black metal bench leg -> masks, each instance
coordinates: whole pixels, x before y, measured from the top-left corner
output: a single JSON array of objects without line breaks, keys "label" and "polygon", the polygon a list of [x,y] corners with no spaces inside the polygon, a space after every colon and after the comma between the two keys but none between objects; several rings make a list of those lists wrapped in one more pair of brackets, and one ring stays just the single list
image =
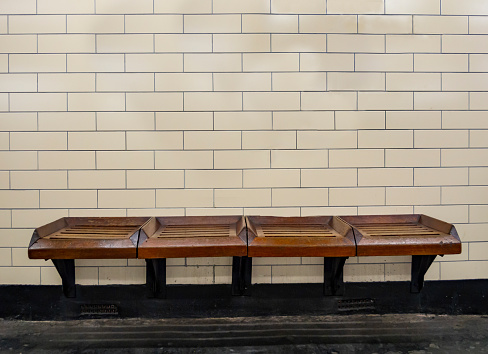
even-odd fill
[{"label": "black metal bench leg", "polygon": [[345,262],[348,257],[324,257],[324,296],[343,295],[344,293],[343,269]]},{"label": "black metal bench leg", "polygon": [[418,293],[422,290],[424,283],[424,277],[427,271],[435,259],[437,255],[412,255],[411,274],[411,293]]},{"label": "black metal bench leg", "polygon": [[252,257],[242,256],[244,257],[233,257],[232,274],[232,295],[250,295],[252,270]]},{"label": "black metal bench leg", "polygon": [[73,298],[76,297],[75,276],[75,268],[74,259],[51,259],[54,265],[62,279],[62,287],[64,295],[69,298]]},{"label": "black metal bench leg", "polygon": [[148,297],[165,298],[167,293],[166,282],[166,258],[160,258],[158,259],[146,259],[146,281],[147,293]]}]

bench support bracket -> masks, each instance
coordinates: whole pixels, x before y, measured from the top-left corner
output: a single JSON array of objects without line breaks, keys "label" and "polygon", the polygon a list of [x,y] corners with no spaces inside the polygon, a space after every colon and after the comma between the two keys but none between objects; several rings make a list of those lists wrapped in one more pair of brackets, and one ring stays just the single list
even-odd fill
[{"label": "bench support bracket", "polygon": [[147,293],[148,297],[166,298],[167,289],[166,286],[166,258],[159,258],[157,259],[146,259],[146,281]]},{"label": "bench support bracket", "polygon": [[424,277],[427,271],[435,259],[437,255],[412,255],[411,274],[411,293],[418,293],[422,290],[424,283]]},{"label": "bench support bracket", "polygon": [[76,297],[75,276],[75,268],[74,259],[51,259],[62,280],[62,287],[64,295],[69,298],[73,298]]},{"label": "bench support bracket", "polygon": [[233,257],[232,274],[232,295],[250,295],[251,284],[252,266],[252,257],[243,256],[241,257]]},{"label": "bench support bracket", "polygon": [[344,293],[343,269],[345,262],[348,257],[324,257],[324,296],[343,295]]}]

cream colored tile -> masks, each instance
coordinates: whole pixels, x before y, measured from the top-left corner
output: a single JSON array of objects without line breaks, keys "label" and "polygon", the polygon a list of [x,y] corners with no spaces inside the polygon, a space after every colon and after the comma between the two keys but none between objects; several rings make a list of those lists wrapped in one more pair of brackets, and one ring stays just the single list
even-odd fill
[{"label": "cream colored tile", "polygon": [[384,71],[388,72],[397,71],[413,71],[413,54],[355,54],[355,71]]},{"label": "cream colored tile", "polygon": [[326,52],[326,34],[271,34],[271,50],[274,52]]},{"label": "cream colored tile", "polygon": [[[68,15],[67,18],[67,33],[124,33],[124,16],[120,15]],[[64,17],[62,21],[66,21]]]},{"label": "cream colored tile", "polygon": [[10,111],[67,111],[67,104],[66,93],[10,93]]},{"label": "cream colored tile", "polygon": [[183,111],[183,93],[171,93],[149,92],[142,92],[138,93],[126,93],[126,110],[129,111]]},{"label": "cream colored tile", "polygon": [[201,92],[195,93],[189,92],[185,92],[184,97],[184,111],[237,111],[242,110],[242,94],[238,92]]},{"label": "cream colored tile", "polygon": [[386,204],[391,205],[425,205],[440,204],[441,199],[440,198],[441,192],[440,187],[387,187],[386,190]]},{"label": "cream colored tile", "polygon": [[[209,189],[158,189],[156,192],[156,207],[210,207],[214,206],[213,190]],[[216,193],[221,190],[216,190],[215,193]]]},{"label": "cream colored tile", "polygon": [[[7,132],[3,132],[1,133],[0,134],[0,150],[9,150],[10,140],[9,133]],[[21,150],[23,150],[22,147]]]},{"label": "cream colored tile", "polygon": [[461,4],[455,1],[451,0],[443,0],[442,5],[442,14],[445,15],[488,15],[488,8],[487,3],[482,0],[467,0]]},{"label": "cream colored tile", "polygon": [[472,16],[470,17],[469,18],[469,33],[472,34],[488,34],[488,19],[484,16]]},{"label": "cream colored tile", "polygon": [[[127,209],[127,216],[138,216],[147,217],[147,215],[168,216],[185,216],[185,209],[181,208],[147,208],[143,209]],[[184,264],[184,259],[178,258],[179,259],[172,258],[174,259],[168,259],[167,265],[179,265]]]},{"label": "cream colored tile", "polygon": [[297,2],[290,0],[271,0],[271,12],[274,13],[301,14],[299,13],[312,14],[316,13],[319,14],[326,14],[326,5],[323,1],[319,0],[313,0],[305,2]]},{"label": "cream colored tile", "polygon": [[287,111],[277,112],[279,111],[273,113],[273,129],[278,130],[334,130],[334,112],[314,111]]},{"label": "cream colored tile", "polygon": [[208,73],[167,73],[163,74],[156,74],[156,91],[212,91],[212,74]]},{"label": "cream colored tile", "polygon": [[366,264],[368,265],[360,264],[349,264],[344,267],[344,280],[347,282],[371,282],[384,281],[385,275],[385,264]]},{"label": "cream colored tile", "polygon": [[53,33],[66,33],[66,17],[61,15],[41,15],[33,16],[27,15],[29,16],[9,16],[8,26],[9,34],[30,34]]},{"label": "cream colored tile", "polygon": [[10,175],[9,177],[10,172],[8,171],[1,171],[0,174],[0,189],[12,189],[14,188],[10,188]]},{"label": "cream colored tile", "polygon": [[240,169],[257,168],[270,168],[270,152],[266,150],[238,150],[232,151],[214,151],[214,158],[215,162],[214,167],[216,169],[235,169],[242,168]]},{"label": "cream colored tile", "polygon": [[41,151],[38,153],[39,157],[39,169],[48,170],[81,169],[91,169],[95,168],[95,153],[87,151]]},{"label": "cream colored tile", "polygon": [[391,91],[441,91],[441,74],[437,73],[386,73],[386,90]]},{"label": "cream colored tile", "polygon": [[98,193],[98,207],[103,208],[151,208],[155,207],[155,190],[99,190]]},{"label": "cream colored tile", "polygon": [[124,132],[70,132],[68,135],[68,146],[69,150],[124,150],[126,147],[126,137]]},{"label": "cream colored tile", "polygon": [[213,52],[266,52],[270,51],[270,34],[213,34]]},{"label": "cream colored tile", "polygon": [[241,149],[241,132],[223,131],[203,132],[193,131],[186,131],[184,134],[184,150],[210,150]]},{"label": "cream colored tile", "polygon": [[296,170],[286,169],[280,170],[276,169],[272,170],[266,169],[259,170],[247,170],[243,171],[243,188],[281,187],[300,187],[300,172],[297,168]]},{"label": "cream colored tile", "polygon": [[5,112],[9,110],[9,96],[7,93],[1,94],[0,92],[0,112],[5,111]]},{"label": "cream colored tile", "polygon": [[274,72],[279,71],[298,71],[299,67],[299,53],[244,53],[243,56],[243,71],[263,71],[267,72],[270,71]]},{"label": "cream colored tile", "polygon": [[357,16],[351,15],[350,16],[344,15],[329,15],[325,16],[321,15],[299,15],[299,33],[322,33],[326,34],[333,33],[357,33]]},{"label": "cream colored tile", "polygon": [[49,223],[60,218],[68,216],[68,209],[33,209],[29,210],[12,210],[12,227],[17,228],[30,228],[32,229]]},{"label": "cream colored tile", "polygon": [[442,204],[483,204],[486,199],[488,195],[488,186],[447,186],[442,188]]},{"label": "cream colored tile", "polygon": [[129,91],[154,91],[154,74],[146,73],[96,73],[96,85],[97,91],[110,91],[108,92],[120,91],[124,92]]},{"label": "cream colored tile", "polygon": [[488,139],[487,141],[488,135],[488,130],[483,130],[485,131],[470,131],[469,136],[469,146],[478,148],[483,147],[488,147]]},{"label": "cream colored tile", "polygon": [[303,169],[301,173],[301,187],[346,187],[357,186],[357,169],[311,169],[309,170]]},{"label": "cream colored tile", "polygon": [[251,0],[244,2],[239,1],[235,0],[214,0],[212,4],[213,4],[213,13],[270,13],[270,1],[266,0]]},{"label": "cream colored tile", "polygon": [[10,135],[10,150],[67,150],[67,134],[61,132],[57,133],[45,132],[11,132]]},{"label": "cream colored tile", "polygon": [[325,73],[273,73],[272,76],[272,85],[273,91],[325,91],[326,83],[326,77]]},{"label": "cream colored tile", "polygon": [[179,150],[183,148],[183,132],[142,132],[126,132],[127,148],[129,150]]},{"label": "cream colored tile", "polygon": [[392,111],[386,113],[386,129],[441,129],[441,111]]},{"label": "cream colored tile", "polygon": [[99,285],[120,284],[145,284],[145,275],[146,271],[145,267],[99,267]]},{"label": "cream colored tile", "polygon": [[462,92],[414,92],[414,110],[445,110],[468,109],[468,93]]},{"label": "cream colored tile", "polygon": [[354,71],[354,54],[342,54],[328,53],[324,54],[320,53],[301,53],[300,56],[300,71]]},{"label": "cream colored tile", "polygon": [[93,14],[95,11],[94,2],[90,0],[71,1],[59,0],[37,0],[37,13],[40,14]]},{"label": "cream colored tile", "polygon": [[300,110],[300,93],[296,92],[245,92],[243,95],[243,110]]},{"label": "cream colored tile", "polygon": [[4,16],[0,15],[0,32],[1,34],[5,34],[8,33],[8,27],[7,16]]},{"label": "cream colored tile", "polygon": [[99,151],[96,153],[97,169],[154,169],[154,152],[150,151]]},{"label": "cream colored tile", "polygon": [[332,72],[327,74],[327,82],[328,90],[333,91],[355,91],[384,90],[385,86],[385,75],[381,73],[336,73]]},{"label": "cream colored tile", "polygon": [[211,169],[213,166],[213,155],[211,151],[155,151],[155,169]]},{"label": "cream colored tile", "polygon": [[443,35],[442,38],[442,53],[488,53],[488,37],[484,36],[462,35]]},{"label": "cream colored tile", "polygon": [[298,15],[284,15],[262,14],[244,14],[242,17],[242,33],[298,33]]},{"label": "cream colored tile", "polygon": [[469,184],[472,185],[483,185],[485,182],[488,175],[488,168],[483,168],[475,167],[469,169]]},{"label": "cream colored tile", "polygon": [[[414,52],[429,53],[441,53],[441,37],[438,35],[386,35],[386,53],[410,53]],[[444,46],[442,46],[443,50],[444,52]]]},{"label": "cream colored tile", "polygon": [[155,128],[154,113],[150,112],[98,112],[96,120],[96,126],[97,130],[145,130],[152,130]]},{"label": "cream colored tile", "polygon": [[68,171],[69,189],[113,189],[126,188],[126,180],[125,171],[120,171],[101,170],[97,171]]},{"label": "cream colored tile", "polygon": [[218,72],[241,71],[241,54],[186,54],[184,62],[184,72]]},{"label": "cream colored tile", "polygon": [[39,192],[34,190],[30,191],[28,190],[24,191],[8,190],[0,190],[0,207],[3,208],[15,209],[22,208],[39,208]]},{"label": "cream colored tile", "polygon": [[91,92],[95,91],[95,74],[87,73],[81,73],[77,74],[71,73],[58,73],[54,74],[38,74],[38,92]]},{"label": "cream colored tile", "polygon": [[271,168],[323,168],[328,167],[328,152],[323,150],[271,150]]},{"label": "cream colored tile", "polygon": [[327,36],[327,48],[328,52],[339,52],[362,53],[383,53],[385,50],[385,40],[384,35],[368,35],[360,34],[362,35],[352,34],[331,34]]},{"label": "cream colored tile", "polygon": [[319,206],[328,205],[328,188],[274,188],[272,192],[272,204],[274,207],[279,206]]},{"label": "cream colored tile", "polygon": [[185,172],[185,188],[241,188],[243,185],[243,174],[241,170],[190,170]]},{"label": "cream colored tile", "polygon": [[283,131],[246,131],[242,133],[242,149],[296,149],[296,136],[295,132]]},{"label": "cream colored tile", "polygon": [[328,0],[327,5],[327,13],[330,14],[382,14],[384,11],[384,6],[383,1],[379,0],[364,1],[358,0]]},{"label": "cream colored tile", "polygon": [[125,110],[125,93],[68,93],[68,110],[73,111],[121,111]]},{"label": "cream colored tile", "polygon": [[185,53],[198,52],[212,52],[212,35],[208,34],[157,34],[155,37],[155,52],[181,52]]},{"label": "cream colored tile", "polygon": [[96,0],[96,13],[99,14],[107,13],[112,14],[114,13],[119,14],[144,13],[153,13],[153,1],[149,0],[141,0],[136,3],[130,0]]},{"label": "cream colored tile", "polygon": [[40,285],[40,267],[0,267],[0,284],[11,285],[15,284],[32,285]]},{"label": "cream colored tile", "polygon": [[40,190],[40,207],[43,208],[97,208],[97,191],[75,190]]},{"label": "cream colored tile", "polygon": [[11,266],[15,267],[24,266],[42,266],[48,264],[45,259],[28,259],[28,251],[25,244],[23,248],[0,248],[0,266]]},{"label": "cream colored tile", "polygon": [[454,185],[468,185],[468,168],[416,168],[414,172],[416,186],[431,186]]},{"label": "cream colored tile", "polygon": [[0,38],[0,53],[16,54],[17,53],[37,53],[37,35],[2,35]]},{"label": "cream colored tile", "polygon": [[178,13],[182,14],[199,13],[212,13],[212,0],[154,0],[154,13]]},{"label": "cream colored tile", "polygon": [[353,110],[357,109],[357,94],[354,92],[303,92],[301,95],[301,110]]},{"label": "cream colored tile", "polygon": [[36,0],[4,0],[0,9],[0,14],[36,14]]},{"label": "cream colored tile", "polygon": [[483,279],[487,277],[486,270],[488,265],[488,261],[471,261],[467,262],[440,262],[441,270],[441,280],[474,279]]},{"label": "cream colored tile", "polygon": [[376,149],[352,149],[350,150],[331,150],[329,153],[329,167],[384,167],[384,150]]},{"label": "cream colored tile", "polygon": [[[129,216],[126,209],[95,209],[69,209],[69,215],[75,217],[92,217],[96,216],[103,217],[124,217]],[[147,212],[146,214],[143,216],[147,216]]]},{"label": "cream colored tile", "polygon": [[358,33],[378,34],[382,34],[386,33],[391,34],[405,34],[412,33],[412,17],[403,15],[358,15]]},{"label": "cream colored tile", "polygon": [[485,112],[479,111],[444,111],[442,115],[442,127],[445,129],[488,129],[488,122],[485,118]]},{"label": "cream colored tile", "polygon": [[385,167],[440,167],[440,149],[386,149],[385,152]]},{"label": "cream colored tile", "polygon": [[215,192],[215,207],[267,207],[271,206],[271,189],[216,189]]},{"label": "cream colored tile", "polygon": [[456,16],[414,16],[413,21],[413,25],[414,33],[419,34],[468,34],[468,17]]},{"label": "cream colored tile", "polygon": [[241,32],[241,16],[237,14],[232,14],[223,15],[219,14],[215,15],[186,15],[184,22],[184,33],[237,33]]},{"label": "cream colored tile", "polygon": [[96,130],[96,122],[95,113],[91,112],[38,112],[38,118],[39,130],[50,131],[73,131]]},{"label": "cream colored tile", "polygon": [[188,266],[184,267],[168,267],[167,272],[167,284],[213,284],[213,273],[214,267],[210,266],[195,266],[191,267]]},{"label": "cream colored tile", "polygon": [[153,52],[154,46],[153,39],[153,35],[149,34],[105,34],[101,35],[97,35],[97,53],[124,53],[147,52]]},{"label": "cream colored tile", "polygon": [[276,265],[272,267],[272,284],[293,283],[319,283],[323,282],[323,271],[324,273],[323,265],[312,265],[290,266],[282,266]]},{"label": "cream colored tile", "polygon": [[10,210],[3,210],[1,211],[0,212],[0,224],[2,227],[6,227],[8,228],[12,227],[12,211]]},{"label": "cream colored tile", "polygon": [[302,149],[330,149],[353,148],[357,148],[357,132],[353,131],[297,131],[297,148]]},{"label": "cream colored tile", "polygon": [[370,129],[385,129],[385,112],[377,111],[339,111],[335,113],[335,129],[340,130]]},{"label": "cream colored tile", "polygon": [[210,112],[158,112],[156,115],[156,130],[212,130],[213,126],[213,114]]},{"label": "cream colored tile", "polygon": [[271,73],[215,73],[213,76],[213,86],[216,91],[271,91]]},{"label": "cream colored tile", "polygon": [[155,54],[125,54],[125,64],[127,72],[183,72],[183,54]]},{"label": "cream colored tile", "polygon": [[0,72],[5,73],[9,71],[9,55],[7,54],[0,54]]},{"label": "cream colored tile", "polygon": [[412,186],[414,181],[413,168],[372,168],[370,169],[358,169],[358,186],[375,186],[379,187],[384,186]]},{"label": "cream colored tile", "polygon": [[457,148],[468,147],[468,141],[469,137],[468,135],[468,131],[444,130],[416,130],[414,134],[415,134],[415,148]]},{"label": "cream colored tile", "polygon": [[[67,72],[124,72],[124,54],[67,54]],[[128,58],[128,63],[130,63]]]},{"label": "cream colored tile", "polygon": [[475,110],[484,110],[488,109],[488,96],[486,92],[471,92],[473,93],[469,93],[469,97],[470,101],[469,106],[470,104],[470,109]]},{"label": "cream colored tile", "polygon": [[487,214],[488,209],[488,205],[472,205],[470,206],[469,207],[469,221],[472,223],[486,223],[488,220],[487,221],[488,212]]},{"label": "cream colored tile", "polygon": [[[32,229],[0,229],[0,247],[24,247],[29,244],[32,236]],[[9,216],[9,222],[10,220],[10,214]]]},{"label": "cream colored tile", "polygon": [[358,206],[385,205],[385,188],[375,187],[359,187],[355,188],[329,188],[329,205],[334,206]]},{"label": "cream colored tile", "polygon": [[433,72],[448,72],[452,71],[459,72],[468,72],[468,54],[415,54],[414,57],[415,64],[414,65],[414,71]]},{"label": "cream colored tile", "polygon": [[[48,34],[38,35],[38,52],[41,53],[95,53],[95,35],[87,34],[56,34],[52,35]],[[97,44],[98,51],[100,49],[100,42],[98,39]]]},{"label": "cream colored tile", "polygon": [[183,33],[183,15],[130,15],[125,17],[125,32],[128,33]]},{"label": "cream colored tile", "polygon": [[436,15],[440,14],[440,0],[385,0],[385,14],[432,14]]},{"label": "cream colored tile", "polygon": [[472,72],[484,72],[488,71],[488,55],[480,54],[473,54],[469,55],[469,70]]},{"label": "cream colored tile", "polygon": [[358,148],[413,148],[413,131],[387,130],[363,130],[358,132]]},{"label": "cream colored tile", "polygon": [[442,152],[442,156],[441,165],[446,167],[451,166],[464,166],[469,167],[482,166],[480,167],[486,166],[486,160],[488,157],[488,150],[482,149],[470,148],[472,149],[444,149]]},{"label": "cream colored tile", "polygon": [[270,130],[272,127],[272,116],[271,112],[214,112],[214,130]]},{"label": "cream colored tile", "polygon": [[37,92],[37,74],[0,74],[0,92]]},{"label": "cream colored tile", "polygon": [[488,90],[488,86],[487,82],[488,78],[488,73],[442,73],[442,91],[484,91]]},{"label": "cream colored tile", "polygon": [[[434,206],[415,206],[414,209],[415,213],[425,214],[438,219],[443,220],[449,220],[450,223],[468,223],[468,206],[458,205],[454,205],[440,206],[436,205]],[[455,257],[462,257],[466,256],[467,260],[467,251],[465,255],[454,256]],[[451,260],[457,260],[452,258]],[[463,248],[463,253],[465,253],[464,250]]]},{"label": "cream colored tile", "polygon": [[[413,93],[409,92],[358,92],[358,110],[411,110],[413,107]],[[420,107],[417,109],[421,109]]]}]

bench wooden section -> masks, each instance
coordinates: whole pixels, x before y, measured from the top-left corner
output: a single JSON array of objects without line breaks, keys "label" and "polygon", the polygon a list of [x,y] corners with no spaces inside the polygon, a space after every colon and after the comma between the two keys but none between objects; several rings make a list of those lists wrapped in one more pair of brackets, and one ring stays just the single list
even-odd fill
[{"label": "bench wooden section", "polygon": [[[248,254],[250,267],[252,257],[324,257],[324,295],[338,295],[344,293],[343,276],[343,267],[347,258],[356,255],[356,248],[352,228],[339,218],[331,216],[303,217],[280,217],[258,216],[247,216],[246,220],[248,229]],[[248,268],[247,273],[252,273]]]},{"label": "bench wooden section", "polygon": [[411,215],[378,215],[356,216],[344,216],[340,218],[352,226],[357,246],[357,256],[389,256],[412,255],[411,278],[411,292],[418,292],[422,289],[425,274],[437,255],[454,254],[461,254],[461,242],[454,226],[446,222],[424,215],[415,214]]},{"label": "bench wooden section", "polygon": [[33,233],[28,251],[29,259],[51,259],[62,279],[64,293],[68,297],[76,297],[74,259],[120,259],[137,258],[137,247],[140,227],[150,219],[146,217],[100,217],[96,218],[78,217],[65,217],[36,229]]},{"label": "bench wooden section", "polygon": [[232,284],[232,294],[242,294],[244,285],[243,274],[243,259],[247,254],[247,237],[244,216],[208,216],[206,217],[161,217],[153,218],[143,226],[138,246],[138,258],[146,259],[146,280],[148,289],[151,296],[162,298],[166,297],[166,258],[203,257],[233,257]]}]

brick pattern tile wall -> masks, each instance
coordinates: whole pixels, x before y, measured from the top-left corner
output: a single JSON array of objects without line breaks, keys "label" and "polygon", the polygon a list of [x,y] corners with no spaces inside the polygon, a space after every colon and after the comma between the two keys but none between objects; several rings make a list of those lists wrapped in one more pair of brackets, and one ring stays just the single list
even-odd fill
[{"label": "brick pattern tile wall", "polygon": [[[428,279],[488,278],[488,1],[482,0],[104,0],[0,0],[0,284],[59,284],[60,280],[50,262],[28,260],[26,250],[33,228],[63,216],[102,216],[248,214],[282,215],[424,213],[455,223],[463,241],[463,254],[440,258],[428,272]],[[321,258],[289,258],[285,259],[255,259],[254,282],[321,282]],[[144,283],[144,263],[136,260],[77,260],[78,281],[83,284]],[[230,259],[178,259],[169,261],[169,283],[230,283]],[[350,258],[345,268],[346,281],[389,281],[409,279],[409,257]]]}]

